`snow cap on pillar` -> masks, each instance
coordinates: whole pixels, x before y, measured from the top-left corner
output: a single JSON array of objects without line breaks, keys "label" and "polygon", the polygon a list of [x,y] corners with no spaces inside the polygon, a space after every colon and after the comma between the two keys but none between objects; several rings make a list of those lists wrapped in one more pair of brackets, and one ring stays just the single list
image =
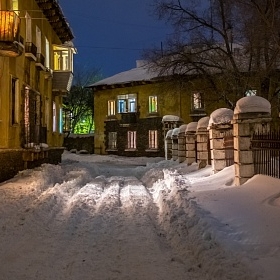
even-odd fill
[{"label": "snow cap on pillar", "polygon": [[172,136],[173,129],[172,129],[168,131],[165,138],[168,139],[169,137],[169,140]]},{"label": "snow cap on pillar", "polygon": [[178,136],[179,132],[179,128],[174,128],[172,132],[172,139],[173,137],[176,138]]},{"label": "snow cap on pillar", "polygon": [[186,127],[187,129],[187,124],[184,124],[180,126],[179,129],[179,134],[184,133],[185,133]]},{"label": "snow cap on pillar", "polygon": [[200,130],[207,129],[209,122],[209,118],[210,120],[209,116],[207,116],[202,118],[198,121],[197,126],[197,131]]},{"label": "snow cap on pillar", "polygon": [[179,117],[174,115],[165,115],[164,117],[163,115],[162,122],[178,122],[183,120]]},{"label": "snow cap on pillar", "polygon": [[226,108],[219,108],[211,113],[208,126],[209,128],[211,125],[222,124],[227,124],[231,123],[231,122],[233,118],[233,110]]},{"label": "snow cap on pillar", "polygon": [[242,98],[237,101],[236,106],[234,110],[234,114],[245,113],[271,113],[271,105],[269,101],[262,97],[258,96],[247,96]]},{"label": "snow cap on pillar", "polygon": [[197,126],[198,123],[196,122],[192,122],[188,124],[186,128],[185,133],[190,132],[196,132]]}]

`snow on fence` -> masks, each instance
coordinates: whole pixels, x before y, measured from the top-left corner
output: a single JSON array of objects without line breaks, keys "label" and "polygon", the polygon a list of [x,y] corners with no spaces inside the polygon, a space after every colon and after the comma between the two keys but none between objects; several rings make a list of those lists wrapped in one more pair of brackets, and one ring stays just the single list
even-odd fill
[{"label": "snow on fence", "polygon": [[[235,185],[241,185],[256,174],[263,174],[275,177],[280,178],[280,129],[276,132],[270,132],[271,112],[271,104],[265,99],[258,96],[250,96],[241,98],[236,104],[235,111],[225,108],[221,108],[215,111],[208,117],[204,117],[196,123],[184,124],[178,128],[168,131],[166,138],[166,159],[176,160],[190,164],[197,162],[200,169],[211,163],[209,154],[211,149],[211,162],[213,172],[218,172],[224,168],[233,164],[235,165]],[[256,133],[261,130],[263,133]],[[186,147],[184,150],[184,142]]]}]

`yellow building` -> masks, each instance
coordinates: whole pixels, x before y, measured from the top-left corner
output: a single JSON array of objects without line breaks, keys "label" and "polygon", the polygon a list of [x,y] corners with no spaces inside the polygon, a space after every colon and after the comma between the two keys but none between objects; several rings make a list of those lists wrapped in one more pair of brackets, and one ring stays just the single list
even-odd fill
[{"label": "yellow building", "polygon": [[102,80],[91,85],[89,87],[93,89],[94,96],[95,144],[95,153],[102,154],[115,154],[125,156],[164,156],[164,139],[167,131],[184,123],[188,123],[192,121],[196,121],[219,106],[225,105],[218,101],[219,97],[215,101],[215,97],[211,96],[211,105],[208,99],[210,92],[206,92],[207,85],[196,77],[189,77],[185,79],[184,85],[172,81],[172,77],[163,77],[159,78],[157,73],[150,72],[142,61],[137,61],[137,67]]},{"label": "yellow building", "polygon": [[0,135],[0,182],[13,176],[20,170],[38,165],[44,162],[56,163],[60,161],[63,150],[62,115],[62,97],[70,90],[73,76],[73,56],[75,49],[72,43],[73,35],[60,7],[56,0],[0,0]]}]

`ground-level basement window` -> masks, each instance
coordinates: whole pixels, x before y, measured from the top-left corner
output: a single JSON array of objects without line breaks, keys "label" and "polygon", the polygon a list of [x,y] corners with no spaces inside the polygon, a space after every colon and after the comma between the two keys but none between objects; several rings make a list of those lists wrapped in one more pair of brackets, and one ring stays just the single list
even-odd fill
[{"label": "ground-level basement window", "polygon": [[117,132],[109,132],[108,135],[108,149],[115,150],[117,149]]},{"label": "ground-level basement window", "polygon": [[127,149],[136,149],[136,131],[128,131],[127,134]]},{"label": "ground-level basement window", "polygon": [[156,130],[149,130],[149,149],[158,149],[158,131]]}]

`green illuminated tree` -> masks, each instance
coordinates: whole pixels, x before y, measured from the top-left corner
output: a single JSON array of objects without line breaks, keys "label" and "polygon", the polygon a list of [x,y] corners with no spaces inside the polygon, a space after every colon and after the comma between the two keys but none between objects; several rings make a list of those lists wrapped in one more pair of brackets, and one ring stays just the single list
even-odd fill
[{"label": "green illuminated tree", "polygon": [[69,93],[65,96],[63,100],[64,118],[65,119],[64,126],[64,130],[69,133],[82,134],[86,134],[92,132],[94,128],[94,101],[92,89],[85,87],[101,79],[101,74],[100,76],[99,70],[95,70],[87,71],[78,70],[75,74],[73,85]]}]

